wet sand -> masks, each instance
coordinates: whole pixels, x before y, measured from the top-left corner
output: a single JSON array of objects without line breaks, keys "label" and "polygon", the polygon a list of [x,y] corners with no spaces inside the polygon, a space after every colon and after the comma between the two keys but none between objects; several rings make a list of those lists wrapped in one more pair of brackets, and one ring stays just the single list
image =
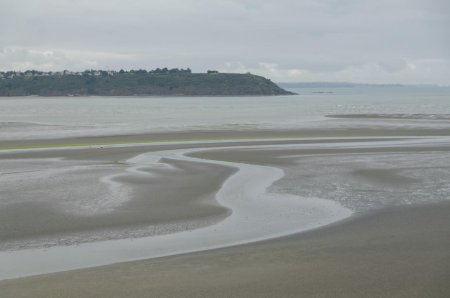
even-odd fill
[{"label": "wet sand", "polygon": [[[185,149],[143,153],[125,162],[128,166],[126,171],[131,173],[140,172],[144,169],[151,169],[156,165],[158,170],[162,164],[156,160],[165,162],[175,160],[192,163],[198,167],[205,164],[240,169],[233,176],[226,180],[216,193],[217,202],[232,211],[228,217],[219,223],[200,229],[196,229],[183,233],[154,236],[145,238],[146,234],[139,234],[136,230],[139,219],[135,214],[148,213],[147,224],[151,224],[151,216],[156,214],[157,219],[161,221],[158,225],[166,226],[171,217],[158,215],[167,213],[167,209],[177,209],[170,206],[175,203],[177,208],[185,208],[184,212],[175,215],[182,231],[186,226],[184,213],[191,213],[196,211],[198,207],[185,203],[185,191],[176,184],[169,183],[172,179],[171,175],[162,177],[156,176],[157,184],[152,181],[155,177],[151,176],[148,182],[147,172],[144,177],[146,181],[145,190],[151,194],[155,184],[174,194],[175,199],[167,206],[155,204],[151,197],[146,200],[137,211],[129,207],[129,203],[117,206],[113,213],[108,213],[106,217],[117,221],[116,217],[121,219],[124,213],[130,225],[121,228],[129,228],[130,232],[123,237],[122,231],[114,226],[108,226],[112,229],[108,235],[103,233],[94,238],[89,234],[83,238],[74,236],[71,230],[67,230],[56,243],[78,244],[75,248],[71,246],[56,246],[45,249],[26,249],[15,252],[0,252],[0,261],[5,265],[0,270],[0,278],[8,278],[109,264],[116,262],[156,257],[203,250],[257,241],[294,233],[324,225],[349,216],[352,212],[334,202],[315,198],[300,198],[286,194],[267,193],[266,189],[276,181],[283,177],[282,171],[276,168],[260,166],[209,161],[184,156]],[[108,237],[111,233],[118,239],[127,238],[123,240],[89,243],[81,243],[84,241],[116,239]],[[105,218],[103,214],[96,213],[90,217],[94,223]],[[15,221],[22,225],[29,224],[29,218],[16,217]],[[31,229],[42,229],[41,234],[47,233],[48,226],[38,227],[32,222]],[[51,224],[56,226],[69,224],[61,218]],[[203,176],[202,184],[209,184],[211,181],[211,177]],[[22,239],[24,244],[34,243],[36,239]],[[195,177],[195,172],[183,174]],[[135,183],[135,177],[125,183]],[[201,217],[197,215],[196,221],[202,221]],[[192,177],[187,177],[187,182],[192,181]],[[130,202],[137,201],[132,196]],[[142,237],[138,239],[128,239],[132,237]],[[65,254],[71,257],[64,260]],[[57,240],[49,241],[50,245]],[[96,233],[96,230],[86,231]],[[149,226],[150,231],[155,227]],[[58,154],[60,150],[53,150]],[[78,196],[71,199],[77,200]]]},{"label": "wet sand", "polygon": [[425,120],[437,120],[448,121],[450,118],[450,114],[394,114],[390,113],[388,114],[347,114],[327,115],[326,117],[332,118],[355,119],[396,119]]},{"label": "wet sand", "polygon": [[[450,216],[450,204],[446,202],[416,206],[389,207],[377,211],[363,212],[345,221],[305,233],[250,244],[195,253],[65,272],[0,282],[1,297],[245,297],[448,297],[450,293]],[[197,147],[191,144],[167,144],[144,147],[100,148],[56,151],[57,156],[73,160],[118,160],[144,152],[155,150]],[[280,157],[278,150],[264,149],[255,154],[253,150],[220,150],[192,154],[203,158],[289,167],[292,163],[292,159]],[[400,148],[396,147],[338,149],[334,148],[283,150],[283,156],[295,155],[351,153],[420,152],[449,152],[448,145]],[[361,171],[356,170],[353,174],[383,184],[393,183],[398,184],[420,181],[403,175],[395,170],[370,169]],[[55,150],[46,150],[37,152],[2,153],[0,157],[5,159],[20,158],[55,157]],[[243,141],[224,145],[245,145],[299,143],[308,144],[317,141]],[[232,169],[224,168],[217,176],[216,184],[207,189],[200,187],[204,193],[209,194],[219,186],[220,181],[232,173]],[[395,132],[395,136],[420,135],[446,135],[447,132],[433,130],[432,134],[425,131]],[[184,165],[187,172],[201,170],[201,165]],[[217,214],[208,209],[207,214],[220,215],[225,210],[215,204]],[[198,177],[206,186],[204,173],[213,169],[208,167]],[[54,141],[44,141],[31,146],[46,146]],[[221,143],[201,145],[205,147],[225,146]],[[195,211],[199,207],[195,203],[185,210]],[[351,132],[342,132],[343,137],[356,136]],[[215,133],[210,137],[219,138],[228,136]],[[266,132],[262,133],[257,138],[271,136]],[[188,134],[188,139],[199,137]],[[11,145],[23,146],[22,142]],[[192,199],[199,194],[193,192]],[[80,141],[91,142],[89,138]],[[381,137],[386,135],[376,132]],[[200,216],[194,212],[193,217]],[[213,202],[211,197],[206,201]]]},{"label": "wet sand", "polygon": [[[91,212],[72,212],[73,207],[66,210],[58,206],[62,200],[58,197],[41,201],[32,198],[17,203],[13,202],[23,197],[22,193],[31,187],[34,196],[51,189],[56,193],[58,185],[62,181],[68,183],[61,191],[72,192],[74,188],[79,190],[78,196],[91,195],[88,191],[82,190],[91,186],[78,179],[67,181],[60,179],[55,183],[44,184],[39,179],[35,183],[29,182],[24,186],[18,185],[10,189],[2,189],[3,197],[12,197],[11,203],[0,206],[0,249],[7,249],[76,244],[93,241],[163,234],[192,229],[216,223],[229,215],[231,211],[215,202],[215,194],[223,181],[233,173],[235,169],[207,164],[185,162],[173,160],[164,160],[164,164],[172,167],[168,169],[148,169],[148,175],[130,175],[124,174],[114,179],[132,190],[132,198],[107,211],[102,210]],[[81,176],[96,170],[88,168]],[[100,179],[95,176],[91,178],[94,182]],[[77,195],[69,196],[76,202]],[[97,196],[96,192],[92,196],[92,200]],[[100,208],[105,209],[100,201]],[[78,202],[81,206],[86,203]],[[48,179],[56,179],[52,176]],[[65,175],[61,172],[60,177]]]},{"label": "wet sand", "polygon": [[200,297],[448,297],[450,293],[450,216],[450,207],[448,203],[388,209],[352,219],[336,225],[305,233],[258,243],[198,253],[114,265],[0,282],[1,297]]},{"label": "wet sand", "polygon": [[[162,234],[197,228],[220,221],[230,214],[230,210],[216,203],[215,194],[224,181],[235,172],[235,168],[202,163],[194,163],[167,159],[162,161],[170,168],[146,169],[150,177],[127,175],[113,179],[132,188],[133,198],[110,212],[98,214],[75,214],[55,207],[58,198],[43,201],[32,198],[20,201],[23,192],[30,192],[35,196],[50,189],[54,192],[62,183],[58,179],[54,184],[39,180],[32,182],[28,176],[19,177],[18,181],[28,181],[25,186],[19,185],[2,189],[3,198],[11,197],[12,204],[0,207],[0,249],[7,249],[74,244],[98,240],[115,239]],[[21,160],[28,164],[37,159],[58,158],[72,162],[93,162],[93,166],[102,166],[115,167],[105,171],[123,171],[126,167],[126,160],[142,153],[183,148],[230,146],[322,142],[318,140],[307,141],[303,140],[285,141],[248,141],[192,144],[186,143],[164,144],[150,144],[142,146],[77,148],[66,147],[61,150],[48,148],[37,151],[31,150],[16,151],[0,150],[0,162]],[[66,191],[72,192],[74,188],[81,191],[88,186],[79,182],[81,177],[74,180],[61,181],[66,184]],[[25,169],[9,169],[8,171],[16,175],[29,171],[25,165]],[[93,167],[77,175],[83,176],[99,169]],[[43,169],[37,168],[32,170],[39,173]],[[60,175],[49,176],[49,181]],[[98,176],[92,176],[92,180],[99,180]],[[13,202],[17,196],[19,203]],[[70,237],[63,236],[70,232]]]},{"label": "wet sand", "polygon": [[0,149],[20,148],[53,147],[73,145],[75,146],[116,144],[169,142],[186,141],[219,141],[246,139],[285,139],[308,138],[334,138],[357,137],[395,137],[402,136],[406,137],[425,136],[450,136],[450,129],[446,128],[410,128],[406,127],[400,128],[393,127],[389,128],[378,127],[374,128],[364,128],[346,127],[348,128],[300,129],[286,129],[282,130],[278,129],[239,130],[235,131],[229,130],[207,130],[163,132],[157,132],[145,134],[75,137],[55,139],[19,140],[1,140]]}]

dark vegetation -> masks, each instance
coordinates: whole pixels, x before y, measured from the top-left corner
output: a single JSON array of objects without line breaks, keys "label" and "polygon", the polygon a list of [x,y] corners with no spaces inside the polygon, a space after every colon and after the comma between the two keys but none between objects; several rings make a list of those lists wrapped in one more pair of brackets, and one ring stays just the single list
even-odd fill
[{"label": "dark vegetation", "polygon": [[244,74],[221,73],[211,70],[206,73],[192,73],[190,69],[175,69],[159,68],[151,71],[143,70],[118,71],[88,70],[81,72],[72,72],[68,71],[58,72],[42,72],[33,70],[22,72],[0,72],[0,96],[26,96],[30,95],[49,96],[82,96],[91,95],[114,96],[147,95],[286,95],[291,93],[281,88],[266,78],[248,73]]}]

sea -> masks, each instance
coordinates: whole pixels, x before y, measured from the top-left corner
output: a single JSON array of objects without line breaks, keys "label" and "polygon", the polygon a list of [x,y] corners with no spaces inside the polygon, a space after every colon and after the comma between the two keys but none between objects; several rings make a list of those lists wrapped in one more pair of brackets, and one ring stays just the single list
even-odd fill
[{"label": "sea", "polygon": [[[99,96],[85,97],[8,97],[0,98],[0,140],[40,139],[89,136],[134,134],[169,131],[204,130],[298,129],[319,128],[344,128],[350,126],[367,127],[382,126],[435,127],[450,127],[450,87],[418,86],[354,86],[352,87],[306,88],[289,89],[299,94],[290,96],[243,96],[235,97],[217,96],[165,97],[147,96],[125,97],[103,97]],[[385,118],[386,121],[373,121],[374,117]],[[333,115],[346,115],[348,116],[334,119]],[[361,114],[365,117],[354,117]]]}]

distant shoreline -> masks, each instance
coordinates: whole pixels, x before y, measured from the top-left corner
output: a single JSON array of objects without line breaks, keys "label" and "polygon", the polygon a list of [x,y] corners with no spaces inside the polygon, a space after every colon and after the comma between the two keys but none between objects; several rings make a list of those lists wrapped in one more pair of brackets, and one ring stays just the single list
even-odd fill
[{"label": "distant shoreline", "polygon": [[158,98],[164,98],[183,97],[187,98],[200,97],[219,97],[217,98],[224,97],[258,97],[263,96],[270,97],[285,96],[300,95],[294,92],[290,92],[290,94],[266,94],[260,95],[262,94],[234,95],[186,95],[182,94],[168,95],[146,94],[126,95],[18,95],[6,96],[0,95],[0,99],[17,98],[38,98],[36,99],[45,98],[59,98],[57,97],[66,98],[87,98],[85,97],[99,98],[106,97],[111,98],[143,98],[147,97]]},{"label": "distant shoreline", "polygon": [[149,71],[143,70],[119,71],[87,70],[83,72],[41,72],[32,70],[23,72],[0,72],[0,96],[5,97],[27,96],[66,97],[89,96],[250,96],[273,95],[293,95],[294,93],[281,88],[270,80],[263,77],[248,73],[244,74],[232,73],[220,73],[216,71],[209,71],[205,73],[193,73],[188,69],[170,69],[165,68]]},{"label": "distant shoreline", "polygon": [[395,83],[389,84],[365,83],[343,82],[323,82],[317,81],[319,82],[277,82],[278,85],[283,88],[303,88],[307,89],[324,88],[338,88],[336,89],[347,88],[368,87],[377,88],[438,88],[449,88],[449,85],[425,84],[401,84]]}]

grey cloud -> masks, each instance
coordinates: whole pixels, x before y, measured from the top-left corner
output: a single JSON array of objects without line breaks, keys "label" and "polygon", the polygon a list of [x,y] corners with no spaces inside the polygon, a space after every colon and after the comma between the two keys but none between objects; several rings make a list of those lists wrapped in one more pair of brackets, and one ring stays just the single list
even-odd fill
[{"label": "grey cloud", "polygon": [[[270,76],[275,80],[310,80],[319,79],[330,80],[341,74],[340,81],[353,79],[357,74],[370,81],[419,82],[423,81],[450,84],[450,74],[443,78],[442,66],[450,61],[448,29],[449,13],[448,1],[438,0],[378,0],[280,0],[276,1],[242,0],[139,0],[132,1],[105,0],[18,0],[0,3],[0,49],[6,49],[0,59],[0,68],[30,67],[55,69],[92,67],[105,68],[116,68],[191,67],[195,72],[213,68],[234,71],[251,71]],[[422,61],[421,65],[427,64],[427,73],[407,72],[406,61]],[[280,70],[275,74],[260,65],[276,65]],[[55,53],[46,56],[38,53]]]}]

